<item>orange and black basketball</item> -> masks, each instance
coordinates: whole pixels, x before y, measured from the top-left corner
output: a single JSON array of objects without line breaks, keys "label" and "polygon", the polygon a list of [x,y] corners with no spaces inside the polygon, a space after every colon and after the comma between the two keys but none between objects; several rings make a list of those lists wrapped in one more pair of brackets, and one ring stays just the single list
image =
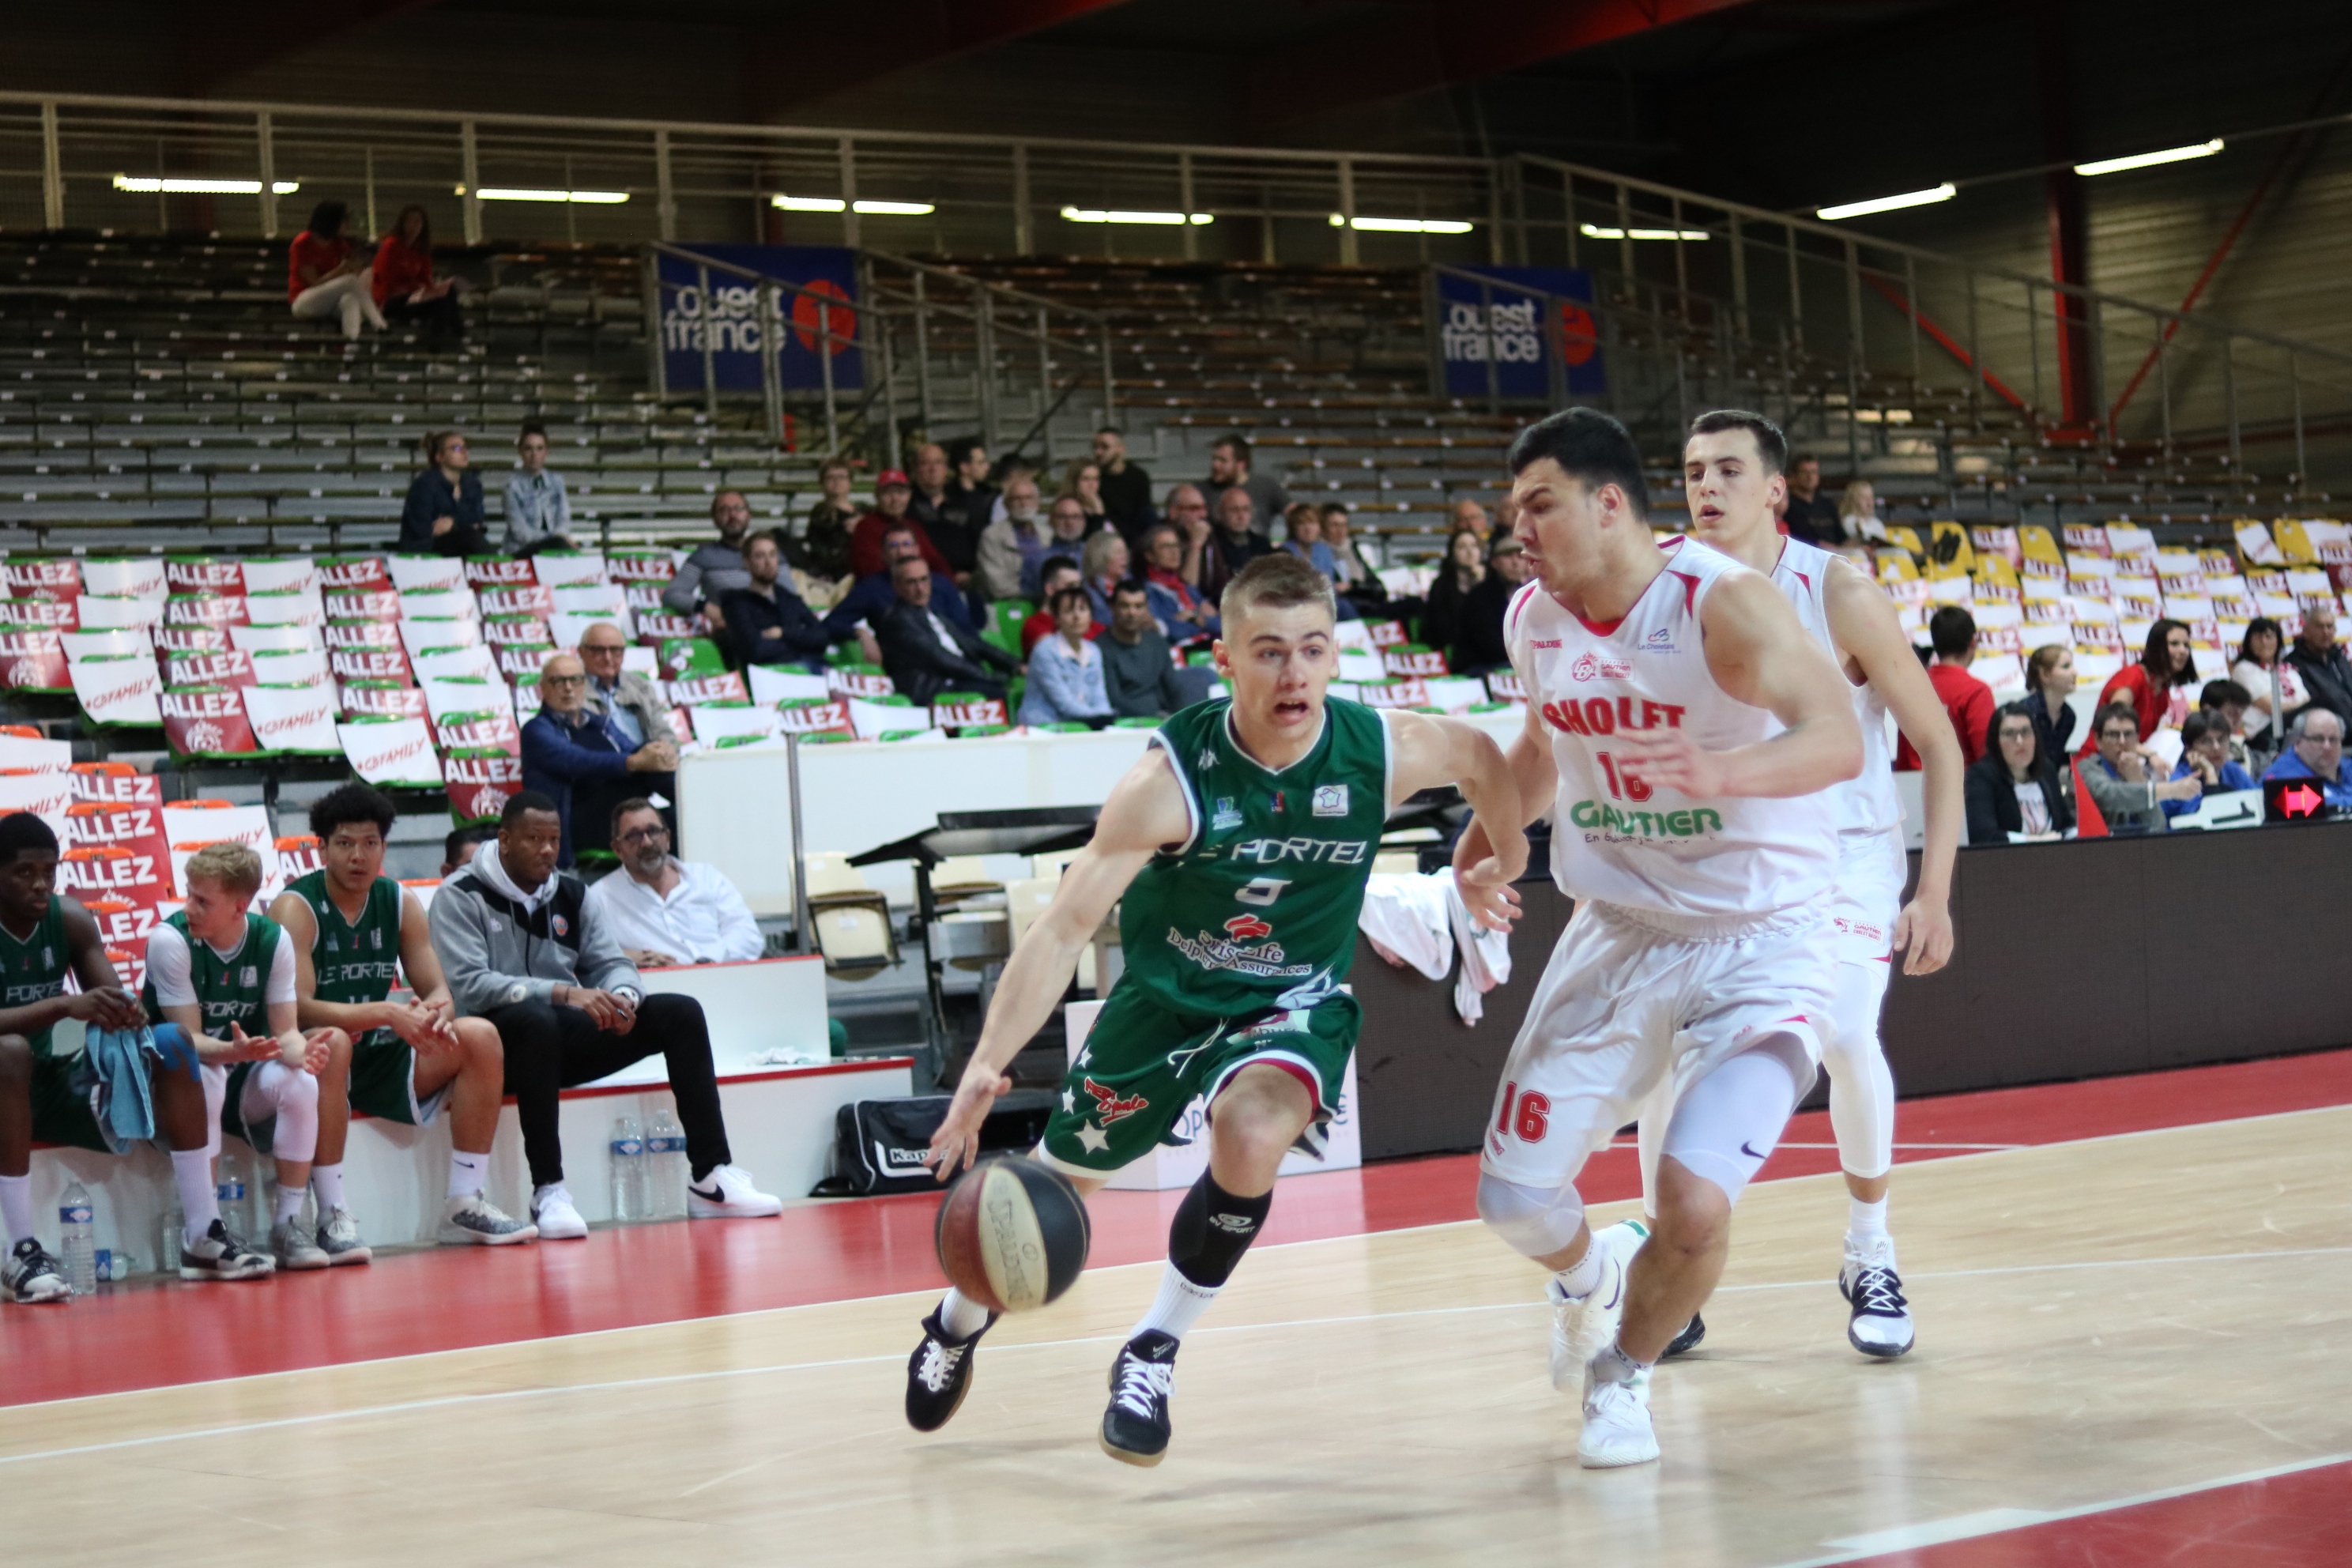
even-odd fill
[{"label": "orange and black basketball", "polygon": [[1069,1181],[1048,1167],[1027,1158],[999,1158],[982,1162],[956,1181],[943,1199],[937,1218],[935,1242],[940,1263],[950,1282],[966,1297],[999,1312],[1016,1312],[1042,1307],[1063,1295],[1086,1265],[1090,1243],[1089,1221],[1084,1201]]}]

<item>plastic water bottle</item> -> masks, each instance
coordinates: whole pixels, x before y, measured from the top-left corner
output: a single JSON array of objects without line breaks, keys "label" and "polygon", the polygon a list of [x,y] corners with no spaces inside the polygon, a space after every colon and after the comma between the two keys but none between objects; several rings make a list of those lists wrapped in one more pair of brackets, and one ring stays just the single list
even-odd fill
[{"label": "plastic water bottle", "polygon": [[644,1135],[637,1119],[625,1115],[614,1120],[610,1144],[613,1217],[616,1223],[638,1223],[647,1218],[647,1163]]},{"label": "plastic water bottle", "polygon": [[683,1219],[687,1214],[688,1162],[685,1134],[672,1111],[665,1107],[655,1113],[649,1124],[646,1143],[651,1217],[659,1220]]},{"label": "plastic water bottle", "polygon": [[220,1219],[226,1229],[238,1238],[250,1238],[253,1235],[245,1160],[235,1145],[226,1146],[216,1163],[215,1197]]},{"label": "plastic water bottle", "polygon": [[158,1223],[156,1265],[159,1273],[176,1273],[184,1243],[185,1212],[176,1204],[163,1214]]},{"label": "plastic water bottle", "polygon": [[75,1295],[94,1294],[97,1283],[94,1215],[91,1194],[76,1180],[61,1194],[59,1212],[62,1247],[68,1283]]}]

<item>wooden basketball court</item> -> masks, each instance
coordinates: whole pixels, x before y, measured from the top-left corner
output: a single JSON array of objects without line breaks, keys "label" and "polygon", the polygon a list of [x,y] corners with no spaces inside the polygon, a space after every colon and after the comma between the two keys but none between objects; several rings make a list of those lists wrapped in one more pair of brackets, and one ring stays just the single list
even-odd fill
[{"label": "wooden basketball court", "polygon": [[[1905,1169],[1896,1189],[1905,1269],[1921,1326],[1920,1350],[1895,1363],[1869,1363],[1845,1345],[1833,1282],[1843,1196],[1833,1175],[1766,1183],[1749,1190],[1724,1287],[1697,1354],[1661,1371],[1654,1397],[1664,1463],[1626,1471],[1586,1473],[1574,1461],[1576,1413],[1545,1374],[1546,1317],[1532,1268],[1466,1223],[1262,1247],[1185,1346],[1177,1384],[1176,1444],[1155,1471],[1113,1464],[1097,1450],[1094,1429],[1116,1343],[1148,1300],[1156,1266],[1104,1268],[1047,1310],[1001,1322],[981,1353],[975,1387],[944,1431],[911,1434],[898,1414],[905,1359],[931,1293],[859,1300],[0,1409],[0,1488],[12,1508],[12,1557],[82,1563],[1620,1562],[1650,1563],[2343,1561],[2316,1555],[2182,1556],[2182,1528],[2246,1513],[2247,1477],[2282,1526],[2302,1484],[2352,1496],[2352,1106],[1954,1157]],[[2127,1550],[2047,1556],[2034,1544],[2092,1526],[2123,1528]],[[2147,1529],[2147,1510],[2189,1508],[2206,1522]]]}]

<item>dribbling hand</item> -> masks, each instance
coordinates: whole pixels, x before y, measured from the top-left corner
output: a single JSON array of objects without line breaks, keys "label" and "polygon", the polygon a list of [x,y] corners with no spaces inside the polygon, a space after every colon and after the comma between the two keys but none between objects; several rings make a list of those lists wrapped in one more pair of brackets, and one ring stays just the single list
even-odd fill
[{"label": "dribbling hand", "polygon": [[959,1086],[949,1110],[933,1137],[924,1161],[934,1169],[935,1178],[943,1184],[961,1170],[969,1169],[978,1156],[981,1126],[998,1098],[1012,1090],[1012,1079],[1001,1073],[968,1070]]}]

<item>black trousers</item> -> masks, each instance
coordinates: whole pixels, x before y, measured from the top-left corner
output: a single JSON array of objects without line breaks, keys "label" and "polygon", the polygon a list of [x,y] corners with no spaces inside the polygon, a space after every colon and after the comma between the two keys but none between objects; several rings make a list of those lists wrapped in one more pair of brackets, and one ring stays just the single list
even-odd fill
[{"label": "black trousers", "polygon": [[493,1007],[480,1015],[499,1030],[505,1055],[505,1091],[516,1097],[527,1162],[535,1187],[563,1180],[559,1122],[559,1091],[600,1079],[657,1052],[664,1055],[693,1173],[730,1161],[706,1022],[699,1002],[685,994],[656,994],[644,996],[633,1030],[625,1036],[599,1029],[583,1009],[534,1001]]},{"label": "black trousers", "polygon": [[384,303],[383,311],[388,322],[407,320],[416,322],[435,336],[461,340],[465,335],[464,314],[455,291],[433,300],[412,304],[404,296],[395,296]]}]

